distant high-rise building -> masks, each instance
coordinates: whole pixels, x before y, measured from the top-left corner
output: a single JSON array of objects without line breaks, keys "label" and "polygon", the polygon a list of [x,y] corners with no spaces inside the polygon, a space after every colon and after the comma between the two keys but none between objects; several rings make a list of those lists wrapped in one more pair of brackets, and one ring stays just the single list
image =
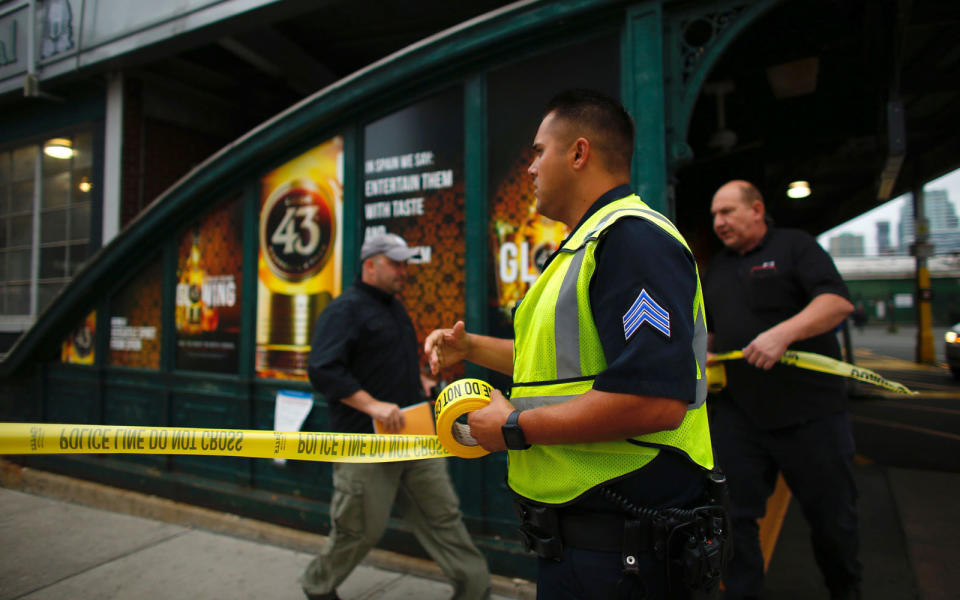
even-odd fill
[{"label": "distant high-rise building", "polygon": [[[938,255],[951,253],[960,251],[960,224],[955,207],[949,199],[947,190],[926,190],[924,194],[924,206],[925,216],[929,224],[929,243],[934,244],[934,254]],[[904,203],[901,208],[899,230],[902,247],[906,250],[915,240],[913,213],[913,201]]]},{"label": "distant high-rise building", "polygon": [[879,255],[888,255],[896,253],[896,248],[891,242],[890,235],[891,230],[889,221],[884,220],[875,222],[876,227],[877,243],[877,251]]},{"label": "distant high-rise building", "polygon": [[865,239],[863,235],[848,233],[843,233],[829,238],[829,254],[834,257],[847,257],[864,256]]}]

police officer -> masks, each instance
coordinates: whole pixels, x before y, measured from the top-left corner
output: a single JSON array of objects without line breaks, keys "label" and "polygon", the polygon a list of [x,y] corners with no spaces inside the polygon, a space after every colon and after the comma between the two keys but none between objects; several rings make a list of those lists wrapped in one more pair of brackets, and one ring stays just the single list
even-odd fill
[{"label": "police officer", "polygon": [[463,322],[429,334],[424,346],[433,372],[464,359],[514,377],[509,401],[495,389],[488,407],[469,414],[470,434],[488,451],[509,450],[508,485],[515,495],[523,542],[539,555],[538,598],[684,597],[678,581],[668,580],[665,526],[679,531],[683,526],[664,517],[670,509],[705,505],[713,459],[705,408],[706,329],[696,264],[683,238],[666,218],[649,208],[628,187],[634,135],[633,121],[618,102],[593,91],[574,90],[557,95],[548,106],[533,143],[536,155],[530,167],[539,213],[567,224],[572,231],[518,306],[514,318],[514,341],[467,333]]}]

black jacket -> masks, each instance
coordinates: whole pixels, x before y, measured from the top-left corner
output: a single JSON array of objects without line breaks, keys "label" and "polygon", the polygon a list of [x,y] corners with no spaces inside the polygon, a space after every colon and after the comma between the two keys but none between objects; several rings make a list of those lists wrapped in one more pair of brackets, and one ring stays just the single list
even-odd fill
[{"label": "black jacket", "polygon": [[328,305],[318,318],[314,331],[308,365],[308,375],[313,387],[325,397],[328,405],[331,430],[341,432],[372,433],[371,417],[339,401],[362,389],[381,401],[391,402],[403,407],[425,399],[420,379],[418,345],[414,327],[405,309],[397,298],[377,288],[364,283],[358,280]]}]

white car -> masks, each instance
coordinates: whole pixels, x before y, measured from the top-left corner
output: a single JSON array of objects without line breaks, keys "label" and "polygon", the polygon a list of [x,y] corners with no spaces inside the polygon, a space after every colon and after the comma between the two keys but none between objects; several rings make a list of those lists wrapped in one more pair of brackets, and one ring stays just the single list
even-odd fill
[{"label": "white car", "polygon": [[950,370],[954,378],[960,380],[960,322],[952,326],[945,334],[945,353],[947,362]]}]

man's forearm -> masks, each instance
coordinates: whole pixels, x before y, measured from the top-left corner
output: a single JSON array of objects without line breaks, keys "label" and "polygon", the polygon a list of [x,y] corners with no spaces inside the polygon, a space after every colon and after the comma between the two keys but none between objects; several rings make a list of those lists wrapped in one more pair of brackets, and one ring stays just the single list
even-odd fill
[{"label": "man's forearm", "polygon": [[468,333],[467,338],[468,345],[466,360],[487,368],[509,375],[513,373],[513,340]]},{"label": "man's forearm", "polygon": [[402,411],[397,404],[378,400],[361,388],[353,394],[340,400],[344,404],[366,414],[375,420],[380,421],[389,433],[396,432],[404,426],[405,418]]},{"label": "man's forearm", "polygon": [[361,389],[350,395],[339,400],[344,404],[359,411],[374,417],[375,408],[383,402],[377,400],[365,390]]},{"label": "man's forearm", "polygon": [[674,429],[680,425],[687,411],[687,402],[677,399],[614,393],[592,390],[565,403],[535,408],[521,413],[519,422],[529,444],[559,444],[582,443],[616,440],[662,431]]},{"label": "man's forearm", "polygon": [[799,313],[761,333],[748,344],[743,350],[745,360],[753,366],[767,370],[772,368],[792,343],[824,333],[836,327],[853,309],[852,303],[837,294],[822,294],[817,296]]},{"label": "man's forearm", "polygon": [[800,312],[778,325],[788,337],[791,343],[813,337],[832,330],[853,312],[854,306],[849,301],[841,296],[830,293],[825,293],[817,296]]}]

